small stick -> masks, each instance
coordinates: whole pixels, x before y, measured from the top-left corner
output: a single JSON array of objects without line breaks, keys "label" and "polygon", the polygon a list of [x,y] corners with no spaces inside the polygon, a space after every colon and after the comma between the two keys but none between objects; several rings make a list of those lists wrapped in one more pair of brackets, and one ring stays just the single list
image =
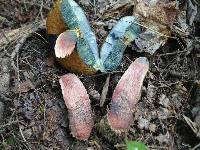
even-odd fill
[{"label": "small stick", "polygon": [[197,148],[200,148],[200,143],[198,144],[191,149],[192,150],[197,150]]},{"label": "small stick", "polygon": [[110,78],[110,74],[109,74],[103,87],[103,88],[100,101],[100,107],[104,107],[103,106],[105,102],[108,91],[109,84]]}]

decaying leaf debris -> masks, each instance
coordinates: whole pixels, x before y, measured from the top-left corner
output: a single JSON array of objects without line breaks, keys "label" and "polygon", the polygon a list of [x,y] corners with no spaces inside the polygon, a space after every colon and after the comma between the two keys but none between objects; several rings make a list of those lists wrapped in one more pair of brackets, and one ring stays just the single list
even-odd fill
[{"label": "decaying leaf debris", "polygon": [[[6,75],[6,87],[0,88],[0,126],[1,130],[0,143],[0,149],[80,149],[122,149],[123,144],[126,137],[130,140],[141,140],[151,149],[195,149],[199,144],[199,109],[199,97],[196,83],[199,83],[199,72],[200,68],[199,57],[199,16],[200,12],[199,5],[197,0],[161,0],[140,0],[148,3],[155,2],[150,7],[157,7],[156,13],[163,7],[158,6],[163,2],[176,2],[176,9],[182,13],[173,25],[172,32],[173,37],[166,41],[171,34],[167,29],[164,22],[163,28],[148,25],[148,23],[139,22],[142,26],[142,32],[137,43],[142,50],[151,47],[152,50],[159,49],[151,56],[145,53],[137,53],[130,51],[136,49],[134,42],[131,42],[127,48],[119,67],[110,73],[101,73],[89,76],[79,76],[86,89],[90,94],[91,104],[95,124],[93,132],[88,141],[77,141],[70,135],[68,115],[66,107],[63,100],[58,79],[60,75],[66,74],[66,70],[59,67],[56,62],[46,63],[49,57],[50,51],[47,41],[44,28],[40,28],[32,21],[35,20],[44,22],[50,8],[55,0],[29,2],[30,1],[13,1],[9,4],[6,0],[2,0],[0,7],[0,37],[4,37],[0,42],[1,48],[0,59],[6,59],[8,63],[0,67],[7,68],[7,71],[0,69],[0,75]],[[124,72],[135,59],[141,56],[147,56],[150,62],[150,70],[142,88],[142,93],[141,100],[135,105],[134,122],[130,127],[128,132],[117,134],[111,130],[107,120],[106,109],[108,107],[113,91]],[[121,18],[128,15],[132,15],[132,9],[136,7],[135,3],[131,0],[129,4],[122,0],[101,0],[95,1],[89,0],[83,0],[79,1],[75,0],[84,10],[93,30],[97,37],[97,41],[101,45],[110,31]],[[70,29],[62,21],[62,16],[55,13],[55,22],[50,25],[59,27],[51,28],[51,34],[48,29],[48,36],[55,39],[62,33]],[[109,86],[104,106],[100,108],[100,94],[108,74],[110,75]],[[17,92],[9,91],[15,86],[28,80],[35,85],[29,90]],[[71,69],[74,58],[68,61],[67,71],[68,70],[76,74],[76,70]],[[150,22],[150,25],[153,25],[152,21],[157,19],[149,16],[143,19]],[[104,4],[106,12],[101,13],[100,3]],[[165,45],[160,47],[160,38],[163,38]],[[75,56],[76,46],[70,56]],[[102,130],[100,132],[97,126],[98,122]],[[160,33],[165,35],[156,38]],[[119,7],[121,1],[124,4]],[[59,25],[59,19],[63,24]],[[78,69],[79,62],[76,63]],[[13,65],[9,66],[11,61]],[[88,1],[88,5],[84,4]],[[157,6],[156,2],[160,2]],[[185,5],[191,3],[193,5]],[[19,21],[22,18],[23,22]],[[174,15],[167,15],[171,17]]]},{"label": "decaying leaf debris", "polygon": [[173,23],[176,21],[178,15],[178,11],[176,7],[176,2],[174,1],[171,2],[167,1],[161,1],[157,0],[153,1],[140,0],[136,0],[136,6],[132,14],[138,18],[140,23],[145,29],[135,41],[136,44],[141,51],[143,51],[147,52],[151,54],[154,54],[156,50],[157,50],[166,43],[167,39],[171,36],[171,31]]}]

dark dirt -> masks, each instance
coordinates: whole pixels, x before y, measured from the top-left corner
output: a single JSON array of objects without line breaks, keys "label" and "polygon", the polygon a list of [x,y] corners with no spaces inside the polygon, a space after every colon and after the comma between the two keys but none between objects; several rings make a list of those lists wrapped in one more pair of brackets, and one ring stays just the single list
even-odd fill
[{"label": "dark dirt", "polygon": [[[200,143],[200,136],[196,134],[183,116],[187,116],[192,121],[196,120],[192,109],[200,107],[199,101],[200,97],[200,57],[198,33],[192,34],[190,38],[195,38],[195,44],[191,51],[187,49],[184,39],[173,32],[177,39],[171,39],[153,55],[145,53],[139,53],[133,50],[134,46],[128,47],[124,55],[121,65],[116,71],[111,73],[108,92],[104,107],[100,107],[100,95],[108,74],[100,73],[90,76],[86,76],[78,75],[86,88],[90,96],[92,108],[94,115],[95,126],[88,141],[78,141],[71,136],[68,125],[67,110],[62,95],[58,80],[60,76],[69,73],[57,63],[47,41],[45,27],[33,33],[25,40],[14,59],[15,69],[12,65],[8,65],[9,69],[4,72],[0,70],[1,80],[4,74],[7,78],[7,72],[9,72],[9,88],[4,88],[4,92],[0,92],[0,118],[2,116],[0,124],[0,149],[53,149],[92,150],[101,149],[105,150],[120,149],[125,149],[125,139],[144,142],[150,149],[179,149],[184,150],[191,149],[195,146]],[[113,91],[123,73],[136,58],[141,56],[146,56],[150,62],[150,69],[143,83],[141,98],[135,109],[134,118],[134,122],[128,132],[117,136],[110,128],[108,124],[105,116],[107,112]],[[24,1],[13,1],[9,3],[5,1],[0,2],[0,16],[6,19],[0,25],[1,32],[21,27],[21,25],[28,24],[46,17],[48,11],[51,7],[53,2],[49,0],[43,1],[43,6],[41,10],[41,2],[36,1],[24,4]],[[95,27],[99,43],[101,43],[109,30],[109,26],[112,26],[112,22],[106,23],[104,27],[95,25],[97,21],[104,23],[110,19],[101,17],[100,14],[94,14],[92,7],[85,2],[79,2],[86,12],[93,27]],[[5,49],[1,49],[1,60],[6,59],[10,63],[0,65],[12,64],[11,55],[15,47],[8,42]],[[125,8],[121,14],[113,13],[111,8],[104,16],[109,16],[115,21],[122,16],[130,14],[133,6]],[[100,8],[97,7],[97,13]],[[3,115],[1,110],[4,110]]]}]

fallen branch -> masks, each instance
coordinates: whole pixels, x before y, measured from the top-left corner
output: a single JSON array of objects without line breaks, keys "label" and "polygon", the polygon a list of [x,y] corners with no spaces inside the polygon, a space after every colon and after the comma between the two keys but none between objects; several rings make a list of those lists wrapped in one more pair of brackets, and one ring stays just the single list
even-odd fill
[{"label": "fallen branch", "polygon": [[[14,69],[16,71],[19,69],[16,67],[14,59],[19,52],[20,49],[28,37],[29,38],[32,34],[32,33],[36,32],[39,28],[43,27],[45,23],[45,21],[41,21],[41,22],[34,24],[29,25],[25,27],[19,28],[21,29],[15,29],[13,32],[13,30],[6,35],[8,35],[7,37],[9,40],[11,42],[17,39],[19,39],[18,43],[16,44],[15,48],[12,53],[11,56],[11,65]],[[5,43],[0,41],[0,46],[4,44],[8,44],[9,43]]]}]

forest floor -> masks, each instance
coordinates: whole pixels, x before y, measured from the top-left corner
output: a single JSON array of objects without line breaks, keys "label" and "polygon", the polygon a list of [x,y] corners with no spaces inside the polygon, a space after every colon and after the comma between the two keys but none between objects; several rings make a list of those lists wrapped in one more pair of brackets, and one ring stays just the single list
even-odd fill
[{"label": "forest floor", "polygon": [[[171,33],[175,38],[170,38],[152,55],[145,52],[136,52],[131,44],[126,50],[121,65],[116,71],[109,73],[99,73],[89,76],[78,75],[85,87],[90,97],[92,109],[94,114],[95,126],[88,141],[79,141],[72,137],[70,133],[67,112],[58,80],[60,76],[69,72],[58,64],[55,59],[53,53],[50,49],[46,34],[45,22],[47,15],[53,4],[53,0],[32,0],[31,2],[23,0],[1,0],[0,3],[0,114],[0,149],[46,149],[101,150],[126,149],[125,144],[125,140],[141,141],[150,149],[178,149],[182,150],[193,149],[200,149],[200,40],[199,22],[197,21],[190,26],[191,31],[187,38],[182,36],[175,31]],[[134,121],[128,132],[118,135],[113,133],[106,124],[105,116],[111,100],[112,93],[120,78],[129,66],[136,58],[143,56],[147,57],[150,63],[150,68],[143,84],[141,98],[136,106],[134,114]],[[78,2],[85,12],[94,31],[97,35],[97,40],[100,45],[112,27],[122,16],[132,15],[134,5],[132,0],[114,0],[80,1]],[[100,99],[102,90],[108,76],[110,75],[108,91],[104,105],[100,108]],[[187,1],[180,1],[180,11],[187,11],[185,5]]]}]

